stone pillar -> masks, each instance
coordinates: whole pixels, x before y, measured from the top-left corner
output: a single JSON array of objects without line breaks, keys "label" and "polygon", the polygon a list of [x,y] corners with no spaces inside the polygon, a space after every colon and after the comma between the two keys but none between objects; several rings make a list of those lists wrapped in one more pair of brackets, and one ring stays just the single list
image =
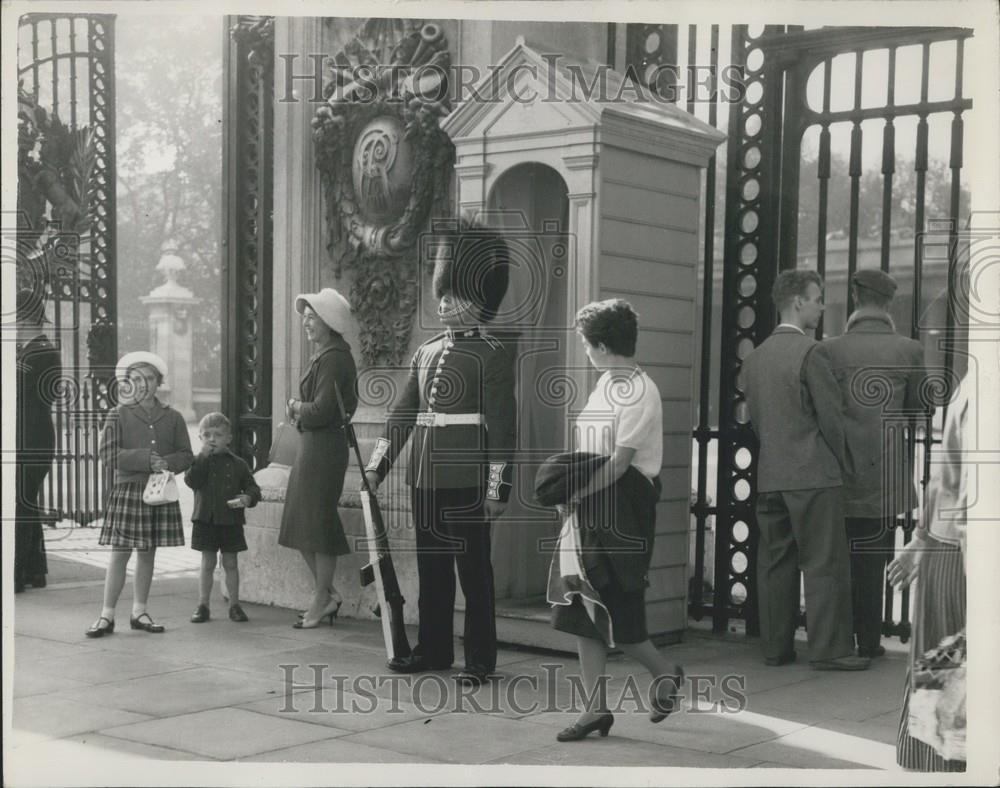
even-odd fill
[{"label": "stone pillar", "polygon": [[150,350],[163,358],[167,364],[168,375],[162,390],[165,399],[189,422],[196,420],[193,405],[193,347],[192,328],[193,308],[202,300],[193,296],[193,292],[178,283],[178,276],[186,267],[182,259],[176,255],[172,249],[165,248],[156,269],[164,276],[165,282],[140,299],[149,310]]},{"label": "stone pillar", "polygon": [[[291,96],[285,96],[289,68],[293,75],[313,74],[313,61],[308,55],[327,52],[323,19],[307,17],[278,17],[275,21],[275,129],[282,130],[274,139],[274,203],[273,350],[272,401],[274,405],[274,429],[284,418],[284,404],[289,396],[298,396],[298,382],[304,362],[309,354],[293,300],[300,292],[314,292],[320,287],[320,272],[327,262],[328,254],[325,247],[324,210],[319,173],[316,167],[310,122],[317,106],[311,101],[315,90],[310,80],[293,79]],[[296,54],[291,61],[281,56]]]}]

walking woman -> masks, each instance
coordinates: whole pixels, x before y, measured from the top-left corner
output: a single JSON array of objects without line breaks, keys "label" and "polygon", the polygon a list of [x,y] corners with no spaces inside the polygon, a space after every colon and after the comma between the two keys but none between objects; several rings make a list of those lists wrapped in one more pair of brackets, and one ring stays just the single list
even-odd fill
[{"label": "walking woman", "polygon": [[917,578],[912,610],[912,633],[909,664],[904,686],[903,702],[897,739],[897,764],[908,770],[927,772],[962,772],[966,770],[966,760],[945,758],[930,744],[912,735],[909,726],[909,709],[913,689],[915,661],[946,638],[965,629],[967,608],[965,562],[967,491],[967,469],[962,463],[963,432],[975,406],[975,375],[967,375],[959,385],[949,406],[939,449],[942,459],[935,461],[928,489],[928,498],[924,513],[910,540],[888,567],[888,580],[898,588],[904,588]]},{"label": "walking woman", "polygon": [[337,401],[338,391],[349,418],[357,406],[355,361],[345,337],[352,322],[350,304],[335,289],[325,288],[318,293],[301,295],[296,298],[295,309],[300,314],[307,339],[315,348],[300,382],[299,397],[287,400],[287,414],[301,434],[298,452],[290,474],[278,544],[300,551],[314,579],[315,589],[313,600],[295,628],[315,628],[327,617],[332,622],[344,600],[332,585],[338,556],[350,553],[338,509],[349,459],[349,449]]},{"label": "walking woman", "polygon": [[24,591],[26,586],[42,589],[46,584],[47,565],[39,499],[43,483],[50,471],[55,452],[56,437],[51,415],[61,377],[61,366],[59,353],[44,332],[45,310],[43,298],[28,288],[17,293],[17,398],[15,487],[17,494],[15,509],[15,594]]},{"label": "walking woman", "polygon": [[99,544],[112,547],[112,552],[106,574],[103,607],[99,617],[85,634],[93,638],[113,634],[115,627],[115,609],[126,579],[126,571],[133,549],[137,555],[131,629],[161,634],[165,627],[156,623],[146,610],[157,548],[184,545],[181,510],[178,502],[149,505],[144,502],[143,493],[151,472],[169,471],[179,475],[191,465],[193,458],[187,427],[180,413],[159,401],[155,394],[167,375],[167,364],[156,354],[140,351],[124,355],[116,367],[120,403],[110,414],[104,426],[99,452],[108,472],[113,474],[113,485],[109,494]]},{"label": "walking woman", "polygon": [[653,678],[650,690],[651,722],[659,722],[679,707],[678,693],[684,676],[680,665],[671,665],[656,649],[646,633],[645,590],[655,531],[655,508],[662,488],[658,477],[662,466],[662,408],[659,389],[634,360],[639,318],[626,300],[613,299],[585,305],[576,315],[576,326],[589,362],[602,373],[574,427],[572,442],[580,460],[569,460],[565,502],[558,505],[565,523],[550,574],[549,601],[553,603],[552,627],[576,635],[582,679],[591,702],[572,725],[558,734],[558,741],[577,741],[595,730],[606,736],[614,721],[607,705],[605,672],[608,646],[617,646],[647,669]]}]

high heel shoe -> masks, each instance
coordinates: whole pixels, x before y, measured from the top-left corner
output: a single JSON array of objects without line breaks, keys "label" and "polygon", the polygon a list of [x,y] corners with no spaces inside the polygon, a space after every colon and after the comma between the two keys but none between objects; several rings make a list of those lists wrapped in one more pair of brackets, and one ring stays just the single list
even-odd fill
[{"label": "high heel shoe", "polygon": [[333,622],[333,614],[326,614],[314,620],[311,620],[304,617],[292,625],[294,629],[308,629],[317,628],[324,620],[329,619],[329,624],[332,628]]},{"label": "high heel shoe", "polygon": [[556,735],[559,742],[566,742],[582,740],[593,731],[598,731],[601,737],[606,737],[614,721],[614,716],[610,713],[604,713],[594,721],[582,725],[576,722]]},{"label": "high heel shoe", "polygon": [[342,597],[335,600],[331,600],[315,620],[308,620],[304,613],[298,622],[294,623],[292,628],[301,629],[310,629],[318,627],[323,621],[328,619],[331,627],[333,626],[333,619],[338,616],[339,610],[343,603]]},{"label": "high heel shoe", "polygon": [[676,669],[675,679],[670,682],[674,684],[674,690],[665,700],[661,700],[658,696],[652,698],[651,703],[652,710],[649,717],[651,723],[658,723],[674,712],[679,710],[680,704],[680,699],[679,697],[681,688],[684,683],[685,675],[682,667],[678,665]]},{"label": "high heel shoe", "polygon": [[[335,600],[331,600],[325,608],[319,617],[320,622],[324,618],[328,616],[331,618],[331,626],[332,624],[332,619],[338,617],[339,611],[343,603],[343,598],[338,596]],[[298,618],[300,621],[304,619],[308,611],[299,611]]]}]

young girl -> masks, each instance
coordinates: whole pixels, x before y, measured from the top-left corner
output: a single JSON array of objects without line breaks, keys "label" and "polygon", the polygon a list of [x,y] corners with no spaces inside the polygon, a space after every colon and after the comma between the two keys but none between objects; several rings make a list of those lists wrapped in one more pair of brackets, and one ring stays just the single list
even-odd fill
[{"label": "young girl", "polygon": [[184,545],[180,505],[176,502],[151,506],[143,502],[143,491],[151,473],[168,470],[178,474],[190,467],[193,457],[186,425],[180,413],[160,403],[155,394],[167,374],[166,364],[157,354],[142,351],[126,354],[116,366],[120,404],[111,412],[105,424],[99,449],[100,457],[114,478],[107,504],[99,544],[113,547],[106,575],[103,606],[99,617],[85,634],[93,638],[113,634],[115,626],[115,608],[124,585],[127,566],[134,548],[137,555],[131,629],[160,634],[165,627],[155,623],[146,610],[157,547]]},{"label": "young girl", "polygon": [[245,623],[248,619],[239,602],[239,575],[237,553],[248,549],[244,534],[244,508],[255,506],[261,499],[261,492],[247,463],[229,450],[232,434],[230,421],[221,413],[214,412],[206,415],[198,425],[202,448],[185,475],[185,483],[195,491],[192,540],[191,546],[202,553],[199,603],[190,621],[201,624],[210,618],[209,606],[217,555],[221,551],[229,602],[229,619]]}]

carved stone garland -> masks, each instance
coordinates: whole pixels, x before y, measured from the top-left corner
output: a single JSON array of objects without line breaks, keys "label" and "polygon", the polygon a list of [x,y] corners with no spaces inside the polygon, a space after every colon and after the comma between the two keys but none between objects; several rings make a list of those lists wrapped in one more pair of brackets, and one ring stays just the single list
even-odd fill
[{"label": "carved stone garland", "polygon": [[339,278],[345,268],[355,273],[349,298],[360,326],[361,353],[366,365],[399,364],[407,347],[418,304],[418,241],[432,213],[444,215],[455,148],[439,126],[439,119],[450,111],[447,74],[451,64],[446,41],[439,26],[414,20],[376,19],[366,21],[352,40],[327,63],[331,76],[324,88],[325,103],[318,108],[311,123],[326,204],[327,248],[334,262],[334,275]]}]

